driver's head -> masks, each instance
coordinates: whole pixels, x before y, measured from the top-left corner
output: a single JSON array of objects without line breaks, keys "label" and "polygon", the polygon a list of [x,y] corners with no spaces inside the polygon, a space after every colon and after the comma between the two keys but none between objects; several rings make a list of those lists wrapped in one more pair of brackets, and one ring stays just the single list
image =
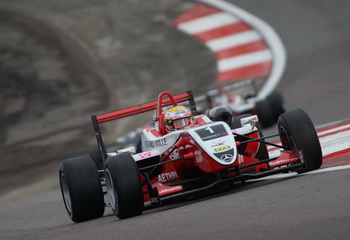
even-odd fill
[{"label": "driver's head", "polygon": [[168,127],[172,130],[176,130],[184,128],[184,127],[189,125],[192,124],[192,114],[190,110],[187,107],[183,106],[177,106],[170,108],[165,114],[165,122]]}]

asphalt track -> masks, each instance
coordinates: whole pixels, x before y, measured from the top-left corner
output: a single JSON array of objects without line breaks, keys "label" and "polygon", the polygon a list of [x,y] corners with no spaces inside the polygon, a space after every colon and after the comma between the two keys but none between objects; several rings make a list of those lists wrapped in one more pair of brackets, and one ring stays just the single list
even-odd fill
[{"label": "asphalt track", "polygon": [[[57,189],[53,189],[0,205],[0,239],[159,239],[350,239],[350,208],[349,204],[350,192],[349,181],[350,169],[339,169],[334,171],[300,175],[296,175],[239,185],[231,191],[212,196],[162,207],[146,211],[141,216],[119,221],[108,208],[103,218],[77,224],[72,223],[66,214],[60,194]],[[272,1],[266,2],[249,0],[249,1],[232,2],[265,20],[278,32],[287,49],[288,57],[286,72],[278,87],[284,94],[288,109],[301,107],[308,112],[316,125],[319,125],[350,118],[349,96],[350,82],[348,78],[350,71],[348,64],[350,57],[350,29],[348,29],[350,3],[346,1]],[[348,160],[349,156],[343,155],[342,158]]]}]

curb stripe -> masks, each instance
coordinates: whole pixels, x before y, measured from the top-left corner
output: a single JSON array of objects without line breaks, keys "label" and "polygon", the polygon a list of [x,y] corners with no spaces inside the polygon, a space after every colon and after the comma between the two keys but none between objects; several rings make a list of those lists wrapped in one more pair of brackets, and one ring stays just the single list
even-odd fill
[{"label": "curb stripe", "polygon": [[217,78],[218,83],[219,82],[223,82],[227,81],[228,78],[240,79],[245,78],[249,78],[258,77],[269,74],[269,69],[272,65],[272,62],[265,62],[263,63],[257,64],[232,70],[225,72],[220,73],[220,74]]},{"label": "curb stripe", "polygon": [[[340,158],[348,158],[350,155],[350,123],[347,123],[335,126],[324,129],[317,131],[321,145],[324,162],[323,166],[336,165]],[[269,155],[272,157],[277,157],[279,154],[279,149],[275,147],[268,146]],[[343,161],[339,162],[339,165],[350,164],[350,159],[346,159]],[[276,141],[275,144],[280,144],[280,141]]]},{"label": "curb stripe", "polygon": [[179,29],[187,33],[192,35],[222,27],[231,24],[238,22],[238,19],[232,16],[222,12],[221,12],[209,16],[200,18],[187,22],[183,23],[179,25],[178,26]]},{"label": "curb stripe", "polygon": [[187,34],[191,35],[201,41],[214,53],[217,60],[217,64],[218,74],[216,79],[218,82],[243,79],[255,77],[267,76],[270,72],[272,68],[273,56],[267,45],[263,39],[261,34],[245,22],[234,15],[217,8],[201,3],[199,3],[173,21],[173,22],[179,29]]},{"label": "curb stripe", "polygon": [[212,40],[230,35],[237,33],[240,33],[246,31],[252,30],[252,28],[243,22],[239,21],[222,27],[217,28],[207,31],[198,33],[194,35],[196,38],[204,42],[206,42]]},{"label": "curb stripe", "polygon": [[232,57],[241,55],[246,54],[248,53],[262,50],[267,49],[267,47],[265,43],[261,40],[257,40],[259,41],[256,41],[238,46],[234,47],[219,51],[216,52],[216,58],[219,60]]},{"label": "curb stripe", "polygon": [[214,52],[238,46],[252,42],[259,40],[261,40],[261,37],[257,32],[253,31],[245,31],[245,32],[234,34],[217,39],[206,42],[206,45]]},{"label": "curb stripe", "polygon": [[327,134],[341,131],[342,130],[350,128],[350,123],[346,123],[341,125],[340,125],[324,129],[318,131],[319,136],[327,135]]},{"label": "curb stripe", "polygon": [[246,54],[229,58],[220,60],[218,63],[218,68],[220,72],[225,72],[231,70],[240,68],[261,63],[266,62],[272,61],[272,56],[270,51],[268,50],[261,50],[263,51],[259,51]]},{"label": "curb stripe", "polygon": [[199,18],[222,12],[220,9],[214,8],[208,8],[208,5],[204,4],[196,4],[196,5],[186,12],[174,20],[174,24],[177,25],[194,20],[198,18]]}]

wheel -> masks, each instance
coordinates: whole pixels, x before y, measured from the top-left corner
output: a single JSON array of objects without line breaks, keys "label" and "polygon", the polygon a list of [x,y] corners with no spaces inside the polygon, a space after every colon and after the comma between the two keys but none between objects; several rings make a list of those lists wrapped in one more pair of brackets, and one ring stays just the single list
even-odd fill
[{"label": "wheel", "polygon": [[275,124],[275,121],[272,108],[271,107],[269,102],[265,99],[257,102],[256,103],[256,112],[259,119],[259,122],[263,128],[267,128],[270,127]]},{"label": "wheel", "polygon": [[93,161],[89,156],[82,156],[62,161],[60,165],[59,170],[59,177],[61,190],[65,206],[69,216],[75,222],[80,222],[85,221],[103,216],[105,207],[103,194],[100,180],[95,163]]},{"label": "wheel", "polygon": [[[255,158],[256,158],[260,160],[264,160],[269,158],[269,156],[266,144],[264,143],[260,143],[258,150],[255,156]],[[241,119],[246,117],[253,116],[250,114],[244,114],[239,116],[238,116],[233,119],[233,122],[231,126],[231,129],[239,128],[242,127],[241,123]],[[259,132],[259,136],[263,138],[263,134],[262,129],[259,123],[257,123],[256,126]],[[247,146],[244,144],[240,146],[239,145],[238,150],[241,154]],[[242,141],[248,140],[246,139],[241,139],[237,138],[237,140]]]},{"label": "wheel", "polygon": [[105,165],[105,176],[106,182],[107,192],[111,207],[116,216],[121,219],[130,217],[142,214],[144,205],[143,198],[143,194],[137,166],[134,160],[131,155],[124,153],[126,154],[121,154],[108,158]]},{"label": "wheel", "polygon": [[232,123],[232,119],[233,113],[231,109],[227,107],[221,106],[222,107],[217,107],[211,108],[208,112],[207,116],[213,121],[223,121],[229,125],[233,124]]},{"label": "wheel", "polygon": [[248,117],[253,115],[251,114],[241,114],[243,115],[235,116],[233,119],[232,123],[230,127],[232,128],[230,129],[234,129],[242,127],[241,120],[243,118]]},{"label": "wheel", "polygon": [[311,120],[307,113],[300,109],[290,111],[286,112],[281,115],[278,120],[278,128],[282,145],[286,149],[295,152],[301,151],[303,156],[302,157],[305,167],[297,170],[298,173],[301,173],[317,169],[321,167],[323,160],[321,147],[317,133]]},{"label": "wheel", "polygon": [[275,122],[279,121],[278,120],[278,117],[285,112],[283,96],[279,92],[275,90],[267,97],[267,101],[269,102],[273,117]]},{"label": "wheel", "polygon": [[103,160],[100,149],[96,146],[97,147],[93,147],[89,149],[88,154],[95,163],[97,167],[99,170],[103,170]]}]

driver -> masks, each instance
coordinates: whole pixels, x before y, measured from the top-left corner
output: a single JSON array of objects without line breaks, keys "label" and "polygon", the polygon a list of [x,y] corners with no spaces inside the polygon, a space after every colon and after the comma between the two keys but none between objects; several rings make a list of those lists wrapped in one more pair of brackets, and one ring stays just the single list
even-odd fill
[{"label": "driver", "polygon": [[193,123],[193,117],[191,112],[187,107],[178,105],[180,106],[171,107],[165,114],[165,125],[171,130],[178,130],[183,128]]}]

